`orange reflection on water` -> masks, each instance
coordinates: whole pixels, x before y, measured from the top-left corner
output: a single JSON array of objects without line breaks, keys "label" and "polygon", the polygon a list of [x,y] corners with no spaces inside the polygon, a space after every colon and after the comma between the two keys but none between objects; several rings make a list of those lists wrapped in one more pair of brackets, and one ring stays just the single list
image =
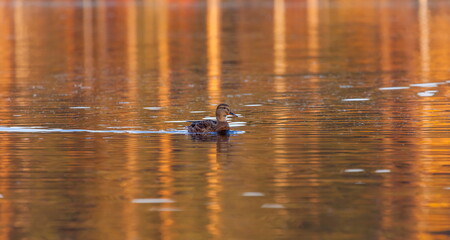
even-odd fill
[{"label": "orange reflection on water", "polygon": [[418,13],[419,26],[420,42],[420,54],[421,62],[420,60],[422,78],[422,82],[429,82],[430,60],[430,42],[429,37],[430,39],[429,24],[429,15],[428,0],[419,0]]},{"label": "orange reflection on water", "polygon": [[[285,24],[286,26],[285,17],[285,0],[274,0],[273,26],[274,26],[273,32],[274,40],[273,46],[274,64],[274,88],[278,98],[282,99],[286,91],[286,87],[285,76],[283,76],[286,72],[286,31]],[[281,188],[286,180],[289,171],[285,166],[287,163],[285,156],[286,152],[284,149],[286,142],[286,131],[281,123],[280,125],[276,130],[274,140],[274,144],[276,147],[275,151],[274,167],[277,172],[275,176],[275,186],[279,186]],[[285,204],[288,199],[283,191],[279,191],[275,197],[275,202],[282,204]],[[280,123],[287,115],[286,110],[279,108],[274,114],[275,118],[279,119]],[[282,211],[281,215],[286,215],[286,211]]]},{"label": "orange reflection on water", "polygon": [[32,15],[27,13],[30,9],[24,7],[24,1],[17,1],[17,5],[14,9],[13,19],[14,29],[14,36],[16,40],[14,51],[14,58],[16,66],[15,79],[18,83],[25,81],[25,77],[26,78],[30,76],[30,45],[32,38],[31,34],[32,34],[28,28],[30,26],[31,22],[28,15]]},{"label": "orange reflection on water", "polygon": [[[0,23],[0,45],[3,49],[0,53],[0,69],[7,70],[0,74],[0,96],[4,96],[10,91],[12,84],[12,74],[13,64],[11,60],[13,57],[13,49],[12,42],[3,36],[9,36],[13,33],[12,23],[10,18],[4,18]],[[0,152],[2,153],[0,156],[0,169],[3,169],[0,173],[0,178],[5,179],[9,178],[11,169],[10,168],[10,164],[11,160],[9,156],[9,152],[11,141],[10,136],[0,136]],[[0,214],[0,226],[6,226],[11,224],[11,204],[8,202],[0,204],[0,210],[2,214]],[[0,108],[4,112],[1,115],[0,124],[10,124],[11,122],[10,115],[11,117],[11,111],[10,107],[11,101],[3,100],[0,103]],[[0,233],[0,239],[8,239],[10,234],[10,228],[1,228]],[[7,16],[9,9],[0,7],[0,16]],[[7,188],[5,184],[0,184],[0,193],[4,193]]]},{"label": "orange reflection on water", "polygon": [[[93,73],[95,65],[94,64],[94,42],[95,44],[94,37],[94,8],[83,8],[83,37],[84,53],[83,51],[84,57],[84,68],[85,74],[88,79],[93,79]],[[83,4],[92,4],[92,0],[83,0]]]},{"label": "orange reflection on water", "polygon": [[157,11],[158,16],[158,27],[157,33],[158,39],[158,49],[159,59],[158,57],[159,65],[159,92],[158,96],[160,107],[163,107],[163,112],[167,113],[170,102],[170,85],[171,87],[170,78],[170,55],[169,36],[168,38],[169,30],[169,17],[168,2],[165,0],[161,1],[158,1],[157,6],[160,11]]},{"label": "orange reflection on water", "polygon": [[[10,92],[13,82],[13,62],[10,60],[13,59],[13,49],[12,42],[4,36],[10,36],[13,32],[13,30],[11,18],[4,18],[0,23],[0,47],[3,49],[0,53],[0,69],[7,70],[0,74],[0,96],[6,96],[8,92]],[[11,165],[10,166],[11,161],[9,151],[12,142],[9,136],[0,135],[0,152],[2,153],[0,156],[0,178],[7,179],[10,177]],[[11,120],[10,116],[12,115],[11,108],[11,101],[2,99],[0,102],[0,108],[2,112],[0,120],[1,125],[10,124]],[[0,214],[0,226],[6,226],[11,225],[11,211],[12,205],[8,202],[3,202],[0,206],[0,210],[2,214]],[[10,229],[2,227],[0,230],[0,239],[8,239],[10,234]],[[10,9],[5,7],[0,7],[0,16],[7,16]],[[0,184],[0,193],[3,193],[7,190],[6,184]],[[0,198],[4,198],[3,194]]]},{"label": "orange reflection on water", "polygon": [[[318,57],[319,55],[318,51],[320,46],[319,43],[319,0],[307,0],[307,6],[308,38],[308,44],[309,56],[314,57]],[[309,62],[308,70],[312,73],[319,73],[319,61],[313,58],[313,60]],[[313,78],[314,83],[318,79]]]},{"label": "orange reflection on water", "polygon": [[209,222],[207,225],[207,229],[213,238],[211,239],[222,239],[220,230],[221,228],[221,223],[220,214],[222,210],[220,195],[219,195],[222,189],[222,184],[219,173],[220,167],[217,149],[213,148],[210,148],[208,153],[209,173],[207,177],[208,186],[207,195],[209,201],[208,206],[208,218]]},{"label": "orange reflection on water", "polygon": [[211,109],[215,108],[214,104],[218,104],[222,101],[220,100],[221,94],[221,80],[221,39],[221,25],[220,0],[208,0],[207,5],[207,39],[208,73],[208,90],[209,100],[211,105]]},{"label": "orange reflection on water", "polygon": [[[173,180],[171,151],[172,147],[171,141],[169,135],[163,135],[160,139],[160,148],[159,167],[158,172],[160,176],[159,180],[162,184],[159,194],[161,198],[168,199],[172,199],[172,186]],[[162,240],[169,240],[173,239],[173,234],[172,227],[174,223],[174,219],[172,217],[172,213],[168,211],[163,211],[160,213],[161,221],[160,229],[161,235]],[[170,207],[170,205],[163,204],[162,207]]]},{"label": "orange reflection on water", "polygon": [[[275,222],[289,219],[279,227],[261,229],[281,237],[288,230],[299,234],[298,208],[312,224],[321,225],[323,207],[330,207],[330,191],[323,190],[325,183],[343,181],[341,175],[322,178],[329,164],[336,173],[349,166],[348,162],[372,151],[370,167],[392,169],[392,174],[383,176],[373,175],[371,180],[382,185],[377,191],[378,215],[371,216],[383,232],[395,232],[405,215],[409,217],[407,238],[434,239],[429,233],[447,230],[449,218],[440,212],[448,208],[448,196],[441,191],[447,185],[445,168],[448,164],[448,99],[449,88],[441,83],[434,98],[418,97],[419,88],[411,88],[405,91],[380,93],[378,87],[407,86],[415,83],[446,80],[450,63],[448,40],[448,14],[442,10],[430,9],[430,1],[420,0],[417,7],[387,7],[392,1],[382,0],[354,6],[352,1],[330,1],[308,0],[297,6],[294,1],[280,0],[270,1],[271,10],[237,1],[236,11],[229,11],[232,16],[225,16],[220,0],[208,0],[204,9],[194,1],[143,1],[136,5],[131,1],[121,1],[111,7],[106,0],[96,1],[84,0],[90,7],[62,9],[64,29],[48,23],[53,21],[47,10],[58,16],[59,11],[27,5],[25,1],[15,1],[13,7],[1,5],[0,14],[7,17],[0,24],[0,67],[7,70],[1,72],[2,124],[52,124],[57,120],[60,127],[97,129],[116,124],[120,126],[143,124],[143,129],[167,129],[164,120],[190,119],[189,108],[205,108],[202,104],[216,104],[222,101],[233,101],[245,111],[252,124],[244,137],[230,137],[242,141],[235,144],[246,153],[231,152],[224,171],[219,164],[219,151],[211,145],[199,144],[192,148],[191,141],[167,135],[126,137],[120,151],[123,157],[123,189],[115,192],[108,188],[112,185],[103,179],[115,178],[114,173],[108,172],[108,157],[115,159],[114,155],[101,149],[113,149],[112,144],[101,137],[92,141],[97,147],[84,152],[73,146],[90,145],[87,139],[60,141],[67,145],[48,144],[38,151],[73,159],[92,154],[102,161],[89,167],[102,173],[85,189],[95,189],[104,194],[120,194],[125,200],[119,204],[93,200],[101,207],[91,208],[97,228],[113,239],[112,225],[120,225],[126,239],[139,238],[147,230],[138,228],[139,222],[152,220],[160,239],[174,239],[180,220],[173,211],[161,211],[156,220],[128,201],[144,191],[136,179],[151,179],[152,169],[142,174],[139,165],[157,163],[154,171],[158,176],[158,197],[171,199],[190,194],[187,188],[206,188],[201,199],[210,204],[197,211],[205,221],[192,222],[194,226],[216,239],[234,235],[223,230],[235,226],[224,216],[233,214],[226,201],[239,205],[247,199],[223,198],[225,191],[240,196],[225,180],[244,176],[251,186],[266,190],[268,199],[295,207],[265,214]],[[10,177],[11,168],[17,166],[9,156],[17,154],[22,162],[15,171],[33,173],[35,152],[28,152],[32,145],[2,133],[0,140],[2,176],[6,183],[0,187],[0,193],[9,191],[7,185],[17,181]],[[29,226],[42,212],[14,211],[11,202],[1,205],[1,239],[8,239],[12,226]],[[174,158],[188,180],[199,173],[189,168],[200,162],[205,164],[206,177],[179,191],[176,186],[185,179],[178,179]],[[341,106],[340,99],[369,94],[372,106],[360,104]],[[92,104],[92,111],[63,118],[68,105]],[[359,143],[340,136],[357,135],[360,129],[366,131],[364,148],[343,151]],[[356,118],[365,116],[361,109],[380,113],[364,126],[355,126]],[[229,59],[238,59],[225,71],[221,61],[236,48],[237,55]],[[246,161],[270,168],[253,170],[234,168]],[[197,149],[200,153],[188,159],[181,159],[173,150],[190,152]],[[298,198],[294,186],[308,186],[314,190]],[[241,105],[262,101],[265,110],[246,109]],[[161,111],[141,113],[142,106],[162,107]],[[192,106],[190,102],[203,94],[209,99]],[[173,13],[184,7],[189,13],[181,17]],[[32,200],[36,193],[27,189],[23,195]],[[70,76],[62,81],[53,81],[57,74]],[[342,129],[332,128],[340,121],[348,121]],[[201,80],[207,78],[207,91],[202,92]],[[12,115],[29,114],[33,117],[14,119]],[[244,210],[251,214],[260,211],[258,206]],[[353,117],[338,110],[357,110]],[[117,108],[118,102],[130,102],[129,107]],[[242,93],[252,93],[251,97],[231,98]],[[338,86],[353,85],[352,89],[345,92]],[[60,98],[57,102],[43,96],[50,94]],[[148,155],[141,152],[157,149],[158,154]],[[411,182],[413,190],[405,190],[405,182]],[[76,88],[80,85],[90,87],[83,91]],[[306,179],[301,171],[311,171]],[[296,182],[292,182],[295,176],[304,177]],[[232,23],[224,22],[225,18],[237,21]],[[107,71],[117,71],[118,78]],[[67,134],[62,137],[71,139],[75,136]],[[25,145],[19,152],[13,148]],[[246,21],[248,16],[259,21]],[[116,218],[108,218],[114,210]],[[339,120],[329,112],[343,117]],[[39,136],[43,142],[49,136]],[[252,219],[267,219],[266,215]],[[64,146],[74,147],[65,152]],[[191,31],[199,31],[188,38]],[[378,235],[376,239],[390,239]],[[174,207],[170,203],[161,207]]]},{"label": "orange reflection on water", "polygon": [[[138,102],[138,69],[138,43],[137,8],[133,5],[126,6],[127,23],[126,28],[127,26],[127,60],[128,94],[128,98],[130,102]],[[137,222],[136,206],[128,204],[124,206],[123,213],[125,221],[123,225],[124,227],[125,239],[138,239],[139,234],[136,228]],[[127,140],[127,154],[126,165],[128,172],[133,173],[139,171],[138,166],[139,156],[136,151],[139,147],[138,139],[135,137],[129,137]],[[131,199],[137,195],[135,189],[137,189],[136,182],[137,175],[131,174],[128,176],[129,180],[124,185],[124,195],[126,198]],[[135,111],[130,113],[126,114],[126,118],[131,119],[136,119],[138,116]]]},{"label": "orange reflection on water", "polygon": [[[277,75],[284,75],[286,72],[286,31],[285,0],[274,0],[274,28],[273,32],[274,40],[274,73]],[[276,77],[275,88],[276,92],[281,93],[286,92],[286,84],[283,76],[279,77]]]},{"label": "orange reflection on water", "polygon": [[[221,77],[222,73],[221,64],[222,64],[221,53],[222,48],[221,45],[221,20],[222,16],[221,11],[221,0],[207,0],[206,24],[207,32],[208,81],[208,96],[210,108],[212,110],[216,108],[216,104],[221,103]],[[208,155],[209,173],[207,176],[208,188],[207,192],[208,202],[208,223],[206,227],[207,230],[212,237],[212,239],[221,239],[221,225],[220,214],[222,211],[221,200],[219,197],[222,187],[222,185],[219,173],[220,168],[217,149],[211,148],[210,147]]]}]

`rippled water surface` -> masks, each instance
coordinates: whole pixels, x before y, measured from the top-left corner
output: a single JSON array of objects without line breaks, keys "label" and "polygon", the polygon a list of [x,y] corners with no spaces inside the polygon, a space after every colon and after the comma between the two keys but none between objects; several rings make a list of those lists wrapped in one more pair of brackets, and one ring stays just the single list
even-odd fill
[{"label": "rippled water surface", "polygon": [[[382,0],[352,1],[341,0],[269,1],[210,0],[138,1],[4,1],[0,2],[0,195],[0,239],[332,239],[450,239],[450,4],[445,1]],[[187,134],[185,127],[190,121],[213,118],[216,104],[226,102],[240,118],[230,118],[233,131],[229,136]]]}]

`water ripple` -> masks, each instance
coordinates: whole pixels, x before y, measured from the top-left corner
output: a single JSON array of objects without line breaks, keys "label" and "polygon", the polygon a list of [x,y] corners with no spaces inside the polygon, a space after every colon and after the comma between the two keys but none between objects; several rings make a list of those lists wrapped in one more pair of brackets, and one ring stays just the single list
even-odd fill
[{"label": "water ripple", "polygon": [[[192,134],[185,130],[172,130],[168,131],[164,130],[155,131],[147,130],[100,130],[78,129],[72,129],[50,128],[43,128],[38,126],[26,127],[14,127],[0,126],[0,132],[26,133],[74,133],[78,132],[97,133],[108,133],[131,134]],[[230,130],[228,133],[232,135],[245,133],[245,131],[236,131]],[[211,132],[210,134],[215,135],[215,132]]]}]

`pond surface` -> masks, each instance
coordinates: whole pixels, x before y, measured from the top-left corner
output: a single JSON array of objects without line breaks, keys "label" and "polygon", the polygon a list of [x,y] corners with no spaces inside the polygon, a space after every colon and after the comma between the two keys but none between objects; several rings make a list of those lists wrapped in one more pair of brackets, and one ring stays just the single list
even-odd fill
[{"label": "pond surface", "polygon": [[[348,1],[344,0],[204,1],[90,1],[9,1],[0,1],[0,200],[0,239],[328,239],[449,239],[450,232],[450,5],[447,1],[409,0]],[[186,134],[187,121],[212,117],[218,103],[228,103],[239,118],[230,118],[233,133],[229,136],[197,136]]]}]

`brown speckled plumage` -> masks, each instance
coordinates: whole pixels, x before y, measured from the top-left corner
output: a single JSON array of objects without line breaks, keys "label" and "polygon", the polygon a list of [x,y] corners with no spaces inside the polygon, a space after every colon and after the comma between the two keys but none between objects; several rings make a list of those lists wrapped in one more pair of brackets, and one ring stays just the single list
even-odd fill
[{"label": "brown speckled plumage", "polygon": [[187,126],[188,132],[193,133],[206,133],[211,132],[226,133],[226,131],[230,129],[229,126],[228,122],[226,120],[226,116],[228,115],[232,115],[236,116],[235,114],[231,112],[229,105],[225,104],[221,104],[217,106],[216,111],[216,117],[217,121],[213,120],[196,121],[194,122],[189,126]]}]

